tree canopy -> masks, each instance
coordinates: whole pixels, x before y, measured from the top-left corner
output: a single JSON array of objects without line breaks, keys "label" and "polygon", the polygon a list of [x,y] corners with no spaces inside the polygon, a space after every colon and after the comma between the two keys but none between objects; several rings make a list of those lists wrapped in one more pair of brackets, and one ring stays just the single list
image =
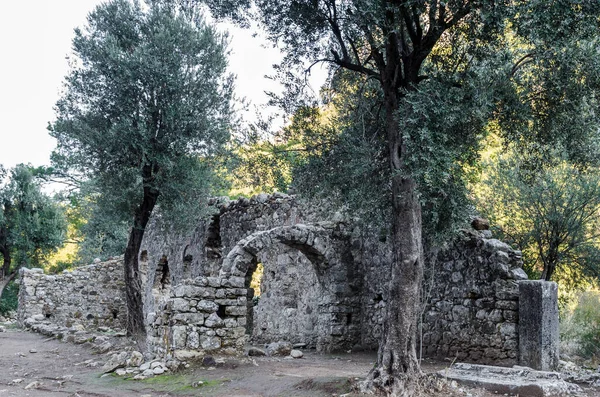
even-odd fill
[{"label": "tree canopy", "polygon": [[[41,183],[35,176],[37,170],[32,167],[21,164],[11,170],[8,183],[0,188],[0,252],[3,257],[3,265],[0,272],[0,279],[7,278],[22,266],[41,266],[44,260],[61,245],[65,237],[66,229],[66,220],[62,209],[58,204],[41,191]],[[1,283],[3,288],[6,283]]]}]

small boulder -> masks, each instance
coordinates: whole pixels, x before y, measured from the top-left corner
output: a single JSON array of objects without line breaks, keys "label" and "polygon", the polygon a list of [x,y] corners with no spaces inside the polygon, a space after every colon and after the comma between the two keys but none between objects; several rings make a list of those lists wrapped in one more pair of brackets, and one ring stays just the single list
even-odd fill
[{"label": "small boulder", "polygon": [[127,361],[127,365],[131,367],[137,367],[143,364],[144,363],[144,359],[143,354],[137,351],[132,351],[131,356]]},{"label": "small boulder", "polygon": [[141,365],[140,366],[140,370],[143,371],[144,371],[150,368],[150,363],[148,362],[146,363],[145,363]]},{"label": "small boulder", "polygon": [[268,354],[271,356],[288,356],[290,353],[292,349],[292,345],[290,342],[281,341],[277,342],[271,343],[266,346]]},{"label": "small boulder", "polygon": [[206,367],[208,367],[215,366],[217,363],[215,359],[211,356],[204,356],[202,360],[202,365]]},{"label": "small boulder", "polygon": [[163,367],[157,367],[152,370],[154,375],[159,375],[164,373],[165,371]]},{"label": "small boulder", "polygon": [[39,388],[42,384],[43,383],[38,381],[34,381],[30,383],[24,388],[26,390],[35,389]]},{"label": "small boulder", "polygon": [[151,363],[150,368],[153,369],[159,367],[164,367],[164,364],[158,361],[155,361]]},{"label": "small boulder", "polygon": [[103,354],[108,352],[109,351],[113,348],[113,345],[109,342],[105,342],[98,344],[94,344],[93,348],[92,346],[93,351],[97,353],[98,354]]},{"label": "small boulder", "polygon": [[152,375],[154,375],[154,371],[152,369],[148,369],[142,372],[144,373],[140,374],[144,377],[154,376]]},{"label": "small boulder", "polygon": [[302,358],[303,356],[303,352],[299,350],[294,349],[290,351],[290,356],[296,359]]},{"label": "small boulder", "polygon": [[128,357],[128,352],[122,352],[117,354],[113,354],[109,360],[105,364],[102,369],[104,373],[112,372],[119,368],[125,367]]}]

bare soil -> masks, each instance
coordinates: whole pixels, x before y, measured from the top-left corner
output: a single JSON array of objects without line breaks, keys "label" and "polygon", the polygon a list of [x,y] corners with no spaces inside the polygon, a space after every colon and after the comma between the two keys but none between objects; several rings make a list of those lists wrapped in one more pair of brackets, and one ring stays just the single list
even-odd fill
[{"label": "bare soil", "polygon": [[[94,354],[84,346],[66,343],[17,329],[10,329],[0,334],[0,396],[52,396],[111,397],[134,396],[146,397],[179,396],[235,397],[331,397],[335,396],[354,397],[361,396],[352,389],[357,380],[364,378],[374,364],[375,354],[352,354],[323,355],[307,351],[302,359],[293,359],[269,357],[246,358],[242,360],[231,360],[213,367],[204,367],[199,364],[182,371],[140,381],[135,381],[113,375],[102,376],[101,367],[107,356]],[[495,395],[481,390],[447,387],[443,389],[426,391],[423,396],[455,396],[490,397]],[[434,372],[445,367],[450,363],[426,362],[423,366],[425,372]]]}]

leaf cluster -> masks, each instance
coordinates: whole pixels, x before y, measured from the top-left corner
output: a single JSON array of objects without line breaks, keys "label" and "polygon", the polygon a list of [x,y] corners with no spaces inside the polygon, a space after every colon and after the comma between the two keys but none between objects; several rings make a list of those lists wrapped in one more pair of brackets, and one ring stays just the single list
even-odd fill
[{"label": "leaf cluster", "polygon": [[47,256],[56,250],[62,243],[65,237],[66,229],[66,220],[62,209],[60,205],[41,191],[41,182],[34,176],[35,168],[21,164],[11,170],[8,183],[0,189],[0,251],[7,251],[14,265],[19,266],[40,266]]}]

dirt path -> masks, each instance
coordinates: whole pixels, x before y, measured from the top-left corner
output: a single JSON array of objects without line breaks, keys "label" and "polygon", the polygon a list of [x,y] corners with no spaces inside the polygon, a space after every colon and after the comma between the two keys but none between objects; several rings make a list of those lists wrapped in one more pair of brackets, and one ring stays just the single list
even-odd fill
[{"label": "dirt path", "polygon": [[[230,397],[331,397],[335,396],[358,397],[358,394],[351,393],[351,386],[355,379],[365,377],[374,362],[375,354],[359,354],[323,355],[307,352],[302,360],[268,357],[247,358],[241,361],[232,361],[212,367],[196,366],[180,372],[139,381],[134,381],[111,375],[102,376],[101,367],[106,356],[94,354],[83,346],[46,338],[40,335],[16,329],[10,329],[0,335],[0,397],[15,396],[40,396],[123,397],[127,396],[150,397],[185,396]],[[454,390],[453,396],[490,397],[495,395],[481,390],[465,389]],[[428,362],[422,367],[429,373],[442,368],[447,364]],[[439,396],[449,395],[448,391],[433,394]]]},{"label": "dirt path", "polygon": [[242,396],[246,397],[271,396],[329,396],[342,394],[350,392],[350,379],[364,376],[372,365],[374,357],[370,355],[354,355],[350,357],[320,355],[308,353],[305,358],[298,360],[262,357],[241,362],[231,362],[215,367],[197,367],[173,374],[140,381],[133,381],[113,376],[100,377],[104,356],[92,354],[89,350],[81,346],[63,342],[20,330],[12,329],[0,334],[0,397],[11,396],[103,396],[109,397],[132,396]]}]

